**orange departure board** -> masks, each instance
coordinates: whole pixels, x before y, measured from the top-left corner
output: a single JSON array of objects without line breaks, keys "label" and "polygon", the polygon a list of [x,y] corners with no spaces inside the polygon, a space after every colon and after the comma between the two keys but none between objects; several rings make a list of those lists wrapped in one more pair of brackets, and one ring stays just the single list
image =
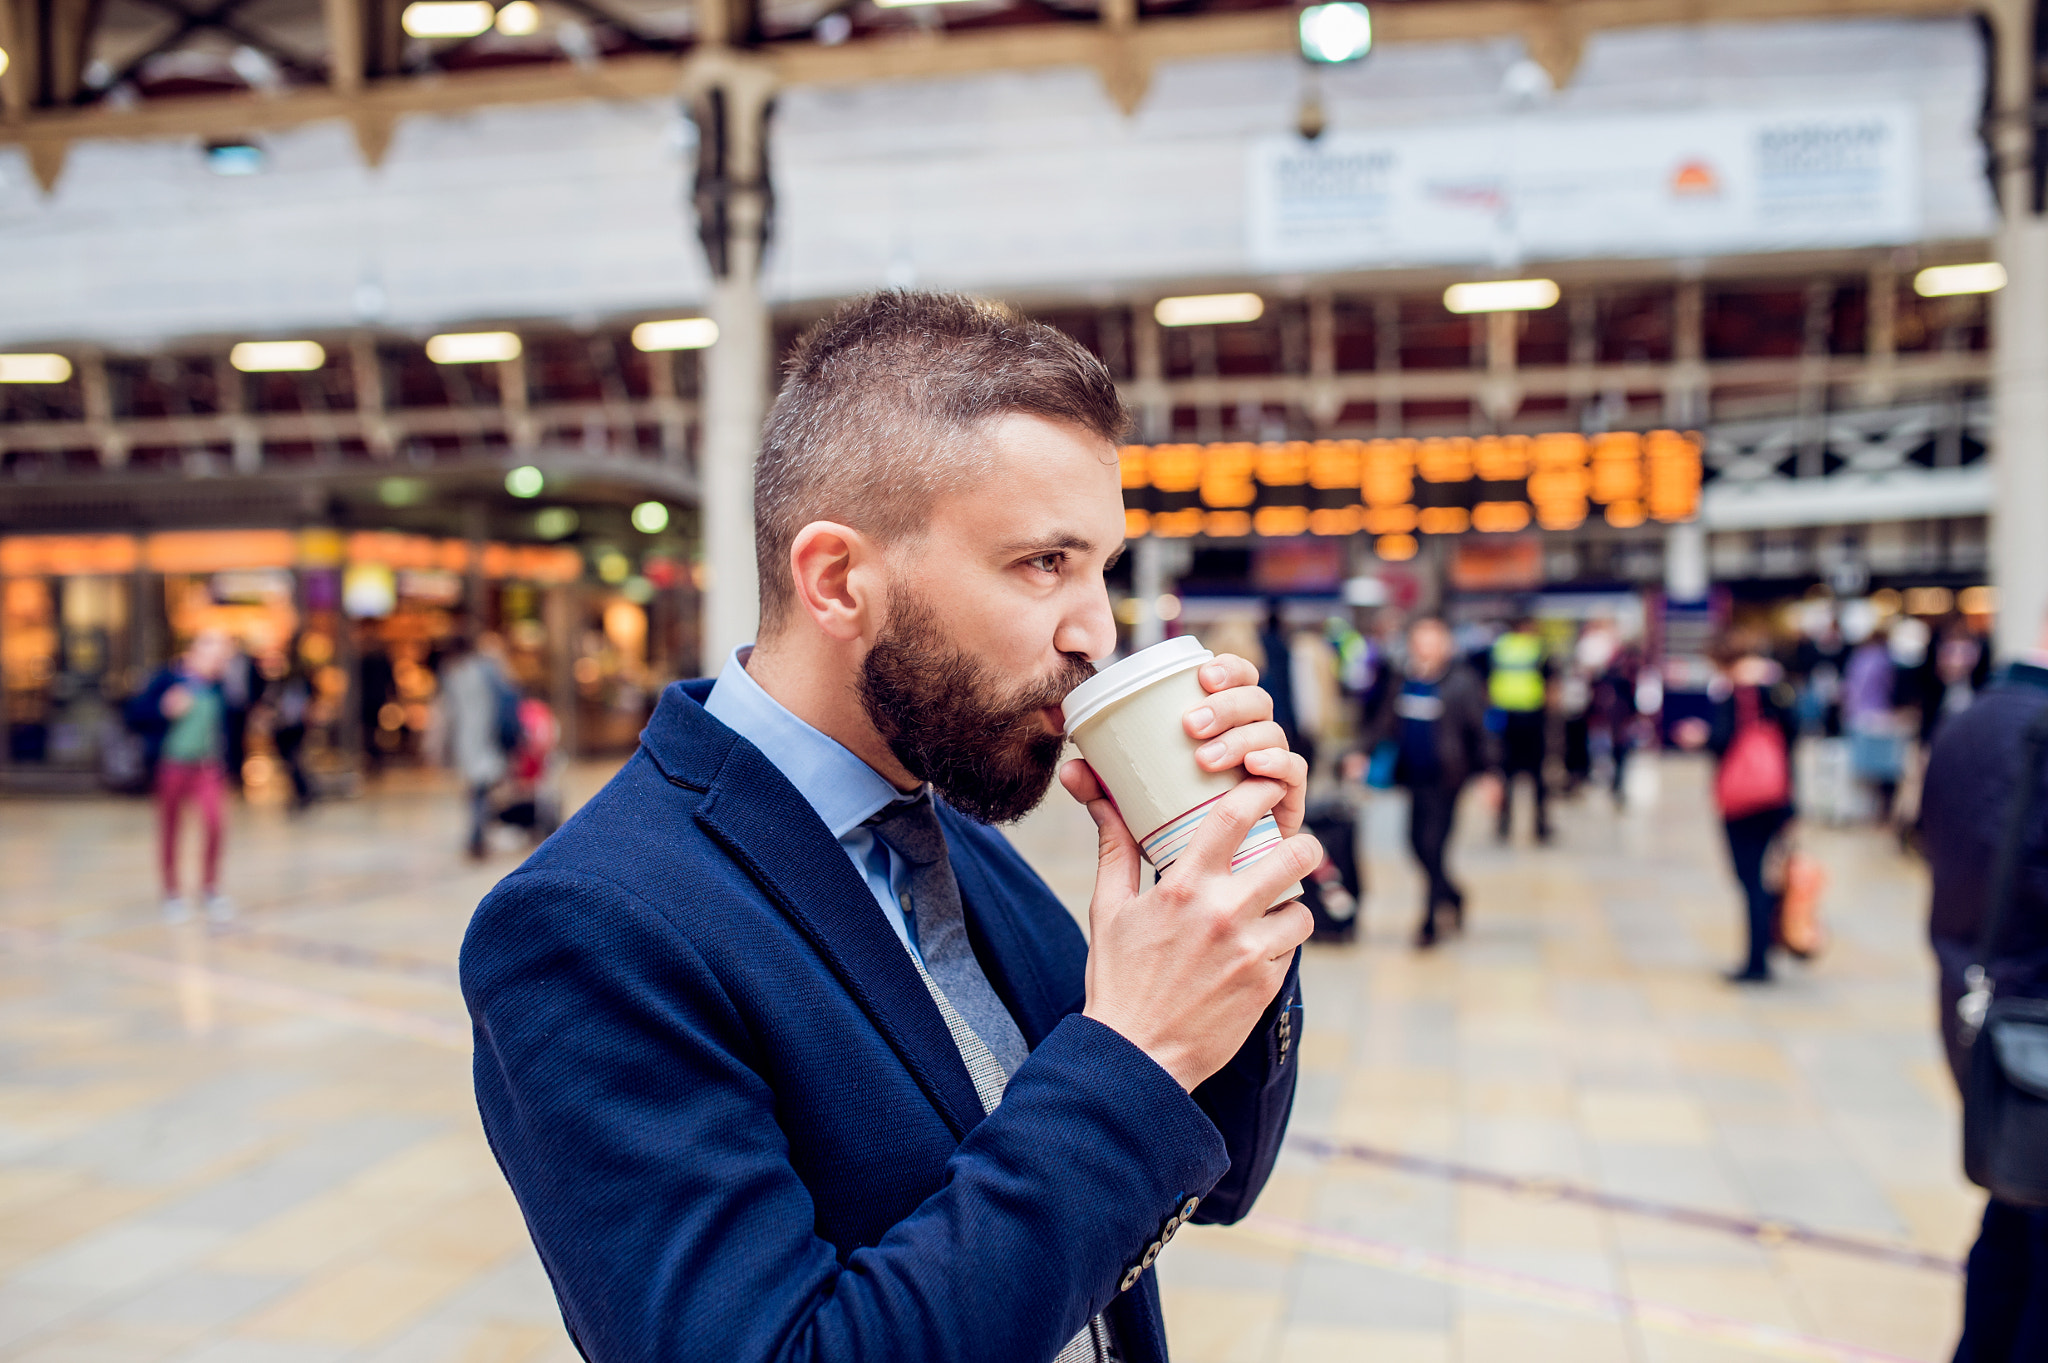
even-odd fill
[{"label": "orange departure board", "polygon": [[1379,536],[1502,534],[1528,529],[1572,530],[1594,517],[1619,528],[1690,520],[1698,511],[1702,473],[1701,442],[1698,433],[1660,430],[1645,432],[1576,433],[1440,438],[1134,445],[1120,451],[1128,535],[1240,537],[1340,536],[1363,532]]}]

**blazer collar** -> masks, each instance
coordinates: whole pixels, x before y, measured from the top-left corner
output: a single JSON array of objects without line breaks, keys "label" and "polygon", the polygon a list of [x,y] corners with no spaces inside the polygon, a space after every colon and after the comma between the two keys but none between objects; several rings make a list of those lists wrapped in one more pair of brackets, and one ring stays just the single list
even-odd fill
[{"label": "blazer collar", "polygon": [[700,703],[712,684],[702,681],[670,685],[642,736],[643,750],[672,783],[704,792],[695,814],[699,823],[742,865],[804,934],[895,1051],[957,1135],[963,1135],[983,1117],[979,1097],[945,1023],[911,961],[842,848],[804,797],[758,749],[705,712]]}]

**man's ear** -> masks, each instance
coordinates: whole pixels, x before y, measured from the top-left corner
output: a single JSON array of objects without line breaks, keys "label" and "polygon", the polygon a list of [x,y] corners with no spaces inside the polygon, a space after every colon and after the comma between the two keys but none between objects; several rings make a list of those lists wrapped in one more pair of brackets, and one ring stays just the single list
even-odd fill
[{"label": "man's ear", "polygon": [[801,528],[791,542],[790,565],[797,604],[822,632],[833,639],[844,643],[860,638],[878,619],[881,603],[875,593],[877,548],[862,532],[836,522],[814,521]]}]

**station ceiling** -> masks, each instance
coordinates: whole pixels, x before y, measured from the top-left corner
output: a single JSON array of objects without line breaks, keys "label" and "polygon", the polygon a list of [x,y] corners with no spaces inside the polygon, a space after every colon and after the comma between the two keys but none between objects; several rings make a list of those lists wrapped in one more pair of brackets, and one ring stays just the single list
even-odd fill
[{"label": "station ceiling", "polygon": [[[685,89],[708,62],[753,63],[779,85],[834,84],[1050,67],[1093,66],[1125,110],[1136,108],[1159,62],[1294,50],[1297,5],[1288,0],[946,0],[524,0],[520,19],[471,37],[411,38],[402,20],[408,0],[0,0],[0,48],[10,59],[0,79],[0,144],[22,144],[44,186],[54,184],[72,141],[96,137],[230,138],[332,118],[350,119],[367,158],[378,161],[398,117],[568,99],[660,97]],[[1661,25],[2020,12],[2028,0],[1381,0],[1373,5],[1376,44],[1517,38],[1559,85],[1568,81],[1587,36],[1600,30]]]}]

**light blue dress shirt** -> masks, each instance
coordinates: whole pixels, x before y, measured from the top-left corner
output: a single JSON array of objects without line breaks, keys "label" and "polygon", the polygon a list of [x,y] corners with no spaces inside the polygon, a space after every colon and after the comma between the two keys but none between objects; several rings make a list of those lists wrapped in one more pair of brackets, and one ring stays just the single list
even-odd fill
[{"label": "light blue dress shirt", "polygon": [[919,960],[914,917],[906,912],[909,867],[863,823],[892,802],[909,799],[852,751],[794,715],[759,686],[745,670],[743,655],[751,651],[750,645],[735,649],[723,667],[704,706],[709,714],[748,740],[774,764],[809,803],[852,861],[896,935]]}]

